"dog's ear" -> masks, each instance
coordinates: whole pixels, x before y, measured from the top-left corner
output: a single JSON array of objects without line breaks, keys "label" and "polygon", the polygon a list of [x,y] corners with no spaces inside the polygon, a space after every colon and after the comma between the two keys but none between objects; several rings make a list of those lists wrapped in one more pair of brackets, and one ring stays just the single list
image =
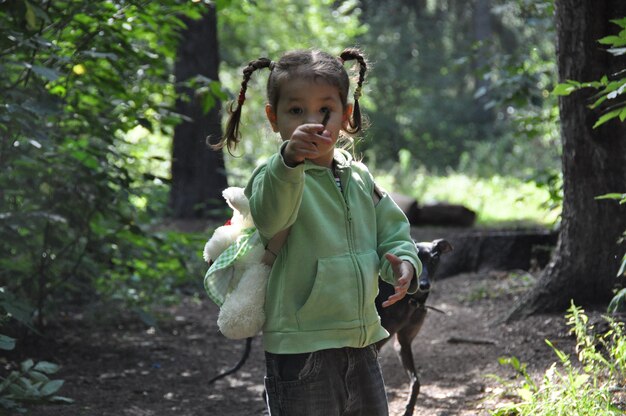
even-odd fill
[{"label": "dog's ear", "polygon": [[433,241],[433,245],[437,251],[443,254],[449,252],[453,250],[453,247],[447,240],[443,239],[438,239]]}]

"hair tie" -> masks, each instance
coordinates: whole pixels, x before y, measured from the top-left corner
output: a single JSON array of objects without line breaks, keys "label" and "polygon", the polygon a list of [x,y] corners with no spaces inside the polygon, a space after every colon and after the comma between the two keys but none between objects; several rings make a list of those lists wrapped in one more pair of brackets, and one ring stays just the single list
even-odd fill
[{"label": "hair tie", "polygon": [[336,58],[338,59],[341,65],[343,65],[345,62],[345,60],[341,57]]},{"label": "hair tie", "polygon": [[242,88],[239,93],[238,99],[237,101],[239,106],[241,107],[243,104],[245,100],[245,90]]},{"label": "hair tie", "polygon": [[361,97],[361,86],[357,86],[354,92],[354,99],[357,100]]},{"label": "hair tie", "polygon": [[275,61],[271,60],[273,61],[270,61],[269,68],[270,71],[273,71],[275,67],[275,63],[276,65]]}]

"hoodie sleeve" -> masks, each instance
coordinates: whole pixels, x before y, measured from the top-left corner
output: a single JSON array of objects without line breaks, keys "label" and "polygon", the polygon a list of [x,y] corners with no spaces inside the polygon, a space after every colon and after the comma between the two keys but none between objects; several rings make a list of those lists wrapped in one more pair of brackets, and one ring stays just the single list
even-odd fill
[{"label": "hoodie sleeve", "polygon": [[422,265],[419,259],[416,246],[410,234],[410,224],[404,213],[387,193],[384,193],[375,208],[376,212],[377,236],[378,246],[377,251],[381,261],[380,271],[382,279],[391,284],[395,284],[396,280],[391,263],[383,256],[387,253],[391,253],[402,259],[410,262],[414,268],[414,278],[411,282],[408,293],[414,293],[417,289],[418,278],[422,271]]},{"label": "hoodie sleeve", "polygon": [[293,168],[287,166],[282,157],[282,151],[287,142],[281,145],[280,151],[270,157],[266,164],[259,167],[255,170],[245,189],[245,195],[249,198],[251,216],[261,236],[266,242],[278,232],[292,225],[296,220],[303,194],[305,176],[303,163]]}]

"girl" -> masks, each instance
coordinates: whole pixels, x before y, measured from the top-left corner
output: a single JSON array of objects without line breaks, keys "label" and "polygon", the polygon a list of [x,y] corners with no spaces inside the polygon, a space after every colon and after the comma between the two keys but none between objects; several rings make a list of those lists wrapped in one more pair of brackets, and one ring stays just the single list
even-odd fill
[{"label": "girl", "polygon": [[[389,196],[380,193],[366,167],[353,159],[349,153],[335,146],[342,132],[353,134],[361,130],[362,124],[358,100],[367,67],[363,56],[358,49],[345,49],[338,58],[317,50],[288,52],[277,63],[264,58],[250,62],[245,69],[239,97],[229,119],[225,136],[219,145],[234,149],[239,141],[239,121],[249,79],[255,70],[266,68],[270,71],[267,87],[266,115],[272,128],[283,140],[280,150],[255,170],[245,190],[254,222],[264,242],[288,228],[289,235],[278,252],[269,278],[265,304],[266,319],[263,332],[267,374],[265,380],[267,404],[271,415],[291,416],[388,415],[386,394],[374,344],[389,335],[381,325],[375,306],[379,276],[395,286],[395,292],[382,306],[389,306],[415,290],[414,277],[422,271],[406,217]],[[349,77],[342,63],[356,59],[360,68],[353,105],[348,102]]]}]

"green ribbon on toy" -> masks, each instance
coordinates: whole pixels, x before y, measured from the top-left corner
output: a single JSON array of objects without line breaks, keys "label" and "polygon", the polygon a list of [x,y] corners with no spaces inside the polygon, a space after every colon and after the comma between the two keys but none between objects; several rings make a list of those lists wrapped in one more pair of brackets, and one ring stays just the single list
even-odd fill
[{"label": "green ribbon on toy", "polygon": [[260,244],[259,236],[254,227],[243,230],[241,235],[229,246],[218,257],[209,268],[204,279],[204,285],[208,295],[220,308],[224,302],[227,295],[233,289],[232,284],[232,280],[234,276],[234,267],[232,267],[236,260],[240,258],[250,251],[255,245]]}]

